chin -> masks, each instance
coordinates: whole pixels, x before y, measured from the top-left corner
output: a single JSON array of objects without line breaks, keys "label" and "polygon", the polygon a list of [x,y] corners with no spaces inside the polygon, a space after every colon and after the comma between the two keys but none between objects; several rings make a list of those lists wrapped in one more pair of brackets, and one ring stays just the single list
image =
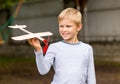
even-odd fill
[{"label": "chin", "polygon": [[61,37],[65,40],[68,40],[68,37]]},{"label": "chin", "polygon": [[63,40],[65,40],[66,41],[72,39],[68,36],[62,36]]},{"label": "chin", "polygon": [[62,38],[65,40],[63,41],[69,41],[71,39],[66,38]]}]

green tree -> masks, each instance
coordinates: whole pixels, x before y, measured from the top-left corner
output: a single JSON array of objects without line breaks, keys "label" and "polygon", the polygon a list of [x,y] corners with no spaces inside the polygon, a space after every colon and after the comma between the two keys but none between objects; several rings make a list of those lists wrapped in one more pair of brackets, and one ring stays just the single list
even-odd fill
[{"label": "green tree", "polygon": [[[10,10],[16,3],[20,1],[21,0],[0,0],[0,10],[6,10],[6,9]],[[34,1],[32,0],[24,0],[24,2],[29,1]]]},{"label": "green tree", "polygon": [[0,0],[0,10],[6,10],[6,9],[10,10],[11,8],[12,7],[13,7],[15,3],[19,1],[20,0]]}]

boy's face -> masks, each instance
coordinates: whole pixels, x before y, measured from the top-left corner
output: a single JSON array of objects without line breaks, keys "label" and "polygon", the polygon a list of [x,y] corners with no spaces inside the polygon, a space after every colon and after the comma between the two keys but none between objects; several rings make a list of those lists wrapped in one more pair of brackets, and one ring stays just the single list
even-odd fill
[{"label": "boy's face", "polygon": [[76,42],[74,41],[78,41],[77,35],[81,28],[81,25],[79,25],[79,26],[75,24],[75,22],[69,19],[64,19],[61,21],[59,21],[59,32],[62,37],[64,41],[71,43]]}]

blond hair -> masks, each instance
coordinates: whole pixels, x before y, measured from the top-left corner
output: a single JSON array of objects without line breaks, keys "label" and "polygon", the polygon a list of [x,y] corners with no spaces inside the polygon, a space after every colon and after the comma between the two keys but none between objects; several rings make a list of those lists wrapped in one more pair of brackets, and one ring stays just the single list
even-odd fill
[{"label": "blond hair", "polygon": [[80,12],[79,11],[79,10],[72,8],[67,8],[63,10],[58,16],[58,22],[62,21],[64,19],[68,19],[73,20],[78,26],[81,22],[82,16]]}]

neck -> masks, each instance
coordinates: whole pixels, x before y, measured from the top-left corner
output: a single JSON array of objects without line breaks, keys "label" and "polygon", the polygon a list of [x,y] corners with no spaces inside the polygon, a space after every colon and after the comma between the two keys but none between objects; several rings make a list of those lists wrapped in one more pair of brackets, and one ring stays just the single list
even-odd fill
[{"label": "neck", "polygon": [[80,42],[79,41],[78,39],[74,39],[72,40],[65,40],[63,41],[71,44],[75,44]]}]

